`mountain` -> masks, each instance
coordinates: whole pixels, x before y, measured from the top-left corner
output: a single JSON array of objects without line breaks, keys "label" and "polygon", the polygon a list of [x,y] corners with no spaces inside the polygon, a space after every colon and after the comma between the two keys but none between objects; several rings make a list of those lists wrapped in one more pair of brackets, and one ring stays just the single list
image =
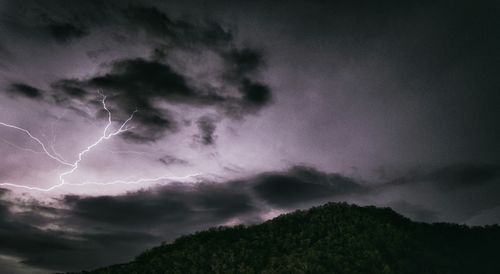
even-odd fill
[{"label": "mountain", "polygon": [[214,228],[188,236],[181,237],[170,244],[165,244],[142,253],[133,262],[101,268],[93,271],[82,273],[141,273],[268,273],[385,273],[500,273],[500,229],[498,225],[482,227],[470,227],[463,225],[440,223],[431,224],[414,222],[398,214],[389,208],[363,207],[341,203],[329,203],[303,211],[297,211],[283,215],[258,225]]}]

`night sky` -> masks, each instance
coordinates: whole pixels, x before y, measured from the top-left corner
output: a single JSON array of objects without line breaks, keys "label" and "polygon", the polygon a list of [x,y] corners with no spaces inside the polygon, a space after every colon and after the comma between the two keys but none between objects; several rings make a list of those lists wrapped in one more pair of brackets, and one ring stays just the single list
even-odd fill
[{"label": "night sky", "polygon": [[486,225],[500,222],[500,81],[500,1],[128,1],[0,0],[0,273],[42,273],[88,269],[131,260],[141,251],[180,236],[213,226],[258,223],[290,211],[332,201],[345,201],[362,205],[387,206],[416,221]]}]

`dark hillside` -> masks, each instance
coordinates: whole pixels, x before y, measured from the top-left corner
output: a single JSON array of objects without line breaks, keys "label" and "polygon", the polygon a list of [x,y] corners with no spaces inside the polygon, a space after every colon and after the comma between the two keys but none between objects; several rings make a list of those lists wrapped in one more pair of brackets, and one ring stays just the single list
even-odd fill
[{"label": "dark hillside", "polygon": [[235,273],[422,273],[500,273],[500,226],[472,227],[453,224],[429,224],[413,222],[388,208],[363,207],[341,203],[330,203],[304,211],[298,211],[284,215],[259,225],[246,227],[216,228],[179,238],[172,243],[154,248],[140,255],[131,263],[107,267],[84,273]]}]

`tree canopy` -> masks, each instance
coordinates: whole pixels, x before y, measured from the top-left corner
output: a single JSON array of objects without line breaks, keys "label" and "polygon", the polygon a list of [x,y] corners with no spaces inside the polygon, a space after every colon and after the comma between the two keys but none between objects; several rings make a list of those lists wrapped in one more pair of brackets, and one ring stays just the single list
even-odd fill
[{"label": "tree canopy", "polygon": [[364,207],[342,203],[330,203],[304,211],[300,210],[276,218],[258,225],[249,226],[219,227],[178,238],[174,242],[156,247],[141,254],[131,263],[111,266],[84,273],[106,274],[117,273],[204,273],[334,273],[345,274],[378,273],[386,274],[395,273],[500,273],[500,262],[498,255],[500,244],[500,229],[498,225],[482,227],[471,227],[463,225],[444,223],[427,224],[414,222],[398,214],[389,208]]}]

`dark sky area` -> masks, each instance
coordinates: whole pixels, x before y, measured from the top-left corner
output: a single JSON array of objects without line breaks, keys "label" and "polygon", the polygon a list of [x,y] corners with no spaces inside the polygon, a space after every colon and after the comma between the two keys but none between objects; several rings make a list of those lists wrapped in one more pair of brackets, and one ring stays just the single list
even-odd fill
[{"label": "dark sky area", "polygon": [[475,225],[500,223],[500,110],[500,82],[497,67],[500,61],[500,1],[64,1],[0,0],[0,224],[0,273],[45,273],[86,269],[128,261],[143,250],[182,235],[214,226],[258,223],[289,211],[332,201],[345,201],[365,205],[388,206],[414,220],[428,222],[452,222]]}]

